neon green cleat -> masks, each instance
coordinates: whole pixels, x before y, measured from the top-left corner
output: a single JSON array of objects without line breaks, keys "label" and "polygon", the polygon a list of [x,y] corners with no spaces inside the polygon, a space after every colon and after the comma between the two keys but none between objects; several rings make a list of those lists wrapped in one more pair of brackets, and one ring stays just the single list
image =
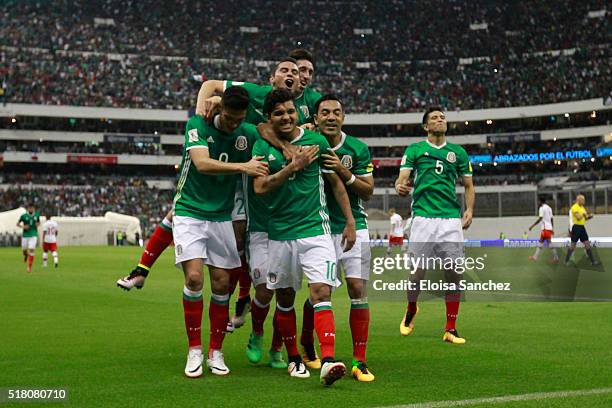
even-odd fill
[{"label": "neon green cleat", "polygon": [[283,359],[282,353],[279,351],[270,350],[269,353],[269,366],[273,368],[286,369],[288,366],[287,362]]},{"label": "neon green cleat", "polygon": [[260,362],[262,358],[262,348],[263,336],[259,336],[252,332],[249,337],[249,341],[246,348],[246,354],[248,359],[251,363],[255,364]]}]

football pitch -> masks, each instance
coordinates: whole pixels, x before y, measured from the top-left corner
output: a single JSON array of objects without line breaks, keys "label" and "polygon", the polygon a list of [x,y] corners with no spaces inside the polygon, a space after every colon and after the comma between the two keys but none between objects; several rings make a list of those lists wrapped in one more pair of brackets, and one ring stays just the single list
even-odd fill
[{"label": "football pitch", "polygon": [[[612,407],[612,349],[608,344],[612,335],[612,302],[464,302],[461,306],[457,329],[469,341],[462,346],[442,342],[445,317],[443,301],[422,301],[412,336],[401,338],[398,327],[406,306],[403,301],[370,300],[371,322],[367,361],[377,380],[372,383],[358,383],[349,376],[327,389],[320,385],[317,371],[311,370],[311,379],[291,379],[286,371],[268,368],[265,357],[260,365],[249,365],[244,352],[251,322],[225,338],[224,351],[231,375],[219,378],[207,372],[199,379],[187,379],[183,373],[188,348],[182,312],[182,273],[173,266],[173,251],[166,251],[152,270],[143,290],[124,292],[115,286],[116,279],[129,273],[138,259],[141,248],[85,247],[60,248],[60,268],[42,268],[39,247],[33,272],[27,275],[19,248],[0,248],[0,388],[67,388],[69,393],[68,406],[133,407],[183,406],[218,407],[378,407],[395,406],[430,407],[438,406],[579,407]],[[336,322],[336,358],[350,364],[352,348],[348,323],[349,303],[344,286],[332,298]],[[208,297],[206,293],[202,333],[205,347],[208,342]],[[600,252],[602,265],[612,265],[610,250]],[[265,343],[270,344],[271,324],[268,318]],[[525,258],[533,251],[519,248],[515,253]],[[307,294],[303,289],[296,301],[300,306]],[[14,406],[50,405],[30,402]],[[298,328],[302,311],[298,306]],[[206,278],[205,291],[211,288]]]}]

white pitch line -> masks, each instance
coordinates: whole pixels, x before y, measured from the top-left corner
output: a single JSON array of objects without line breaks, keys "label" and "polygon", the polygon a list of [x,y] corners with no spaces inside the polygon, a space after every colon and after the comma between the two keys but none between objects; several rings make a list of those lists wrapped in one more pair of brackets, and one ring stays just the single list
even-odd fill
[{"label": "white pitch line", "polygon": [[582,396],[605,394],[612,394],[612,387],[607,388],[603,388],[567,391],[528,393],[530,394],[511,395],[463,400],[458,400],[438,401],[381,407],[379,408],[440,408],[447,407],[466,406],[480,404],[493,404],[517,401],[527,401],[560,398]]}]

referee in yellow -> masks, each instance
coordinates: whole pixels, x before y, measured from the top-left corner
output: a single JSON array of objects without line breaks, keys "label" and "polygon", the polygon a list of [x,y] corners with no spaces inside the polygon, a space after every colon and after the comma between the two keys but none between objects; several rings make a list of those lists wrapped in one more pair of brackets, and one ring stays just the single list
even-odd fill
[{"label": "referee in yellow", "polygon": [[600,264],[594,257],[592,252],[588,235],[585,226],[586,221],[592,218],[594,215],[589,213],[584,206],[585,202],[585,196],[579,193],[576,198],[575,202],[571,208],[571,213],[573,224],[571,231],[571,243],[565,259],[565,263],[568,264],[571,256],[579,239],[583,243],[586,252],[593,266]]}]

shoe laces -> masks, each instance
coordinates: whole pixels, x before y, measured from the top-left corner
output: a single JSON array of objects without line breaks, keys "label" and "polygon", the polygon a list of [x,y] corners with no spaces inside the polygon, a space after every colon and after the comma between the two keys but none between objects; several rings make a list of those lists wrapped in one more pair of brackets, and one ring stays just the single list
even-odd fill
[{"label": "shoe laces", "polygon": [[357,365],[357,367],[362,373],[367,374],[368,374],[368,368],[366,363],[362,361],[358,361],[360,362]]}]

